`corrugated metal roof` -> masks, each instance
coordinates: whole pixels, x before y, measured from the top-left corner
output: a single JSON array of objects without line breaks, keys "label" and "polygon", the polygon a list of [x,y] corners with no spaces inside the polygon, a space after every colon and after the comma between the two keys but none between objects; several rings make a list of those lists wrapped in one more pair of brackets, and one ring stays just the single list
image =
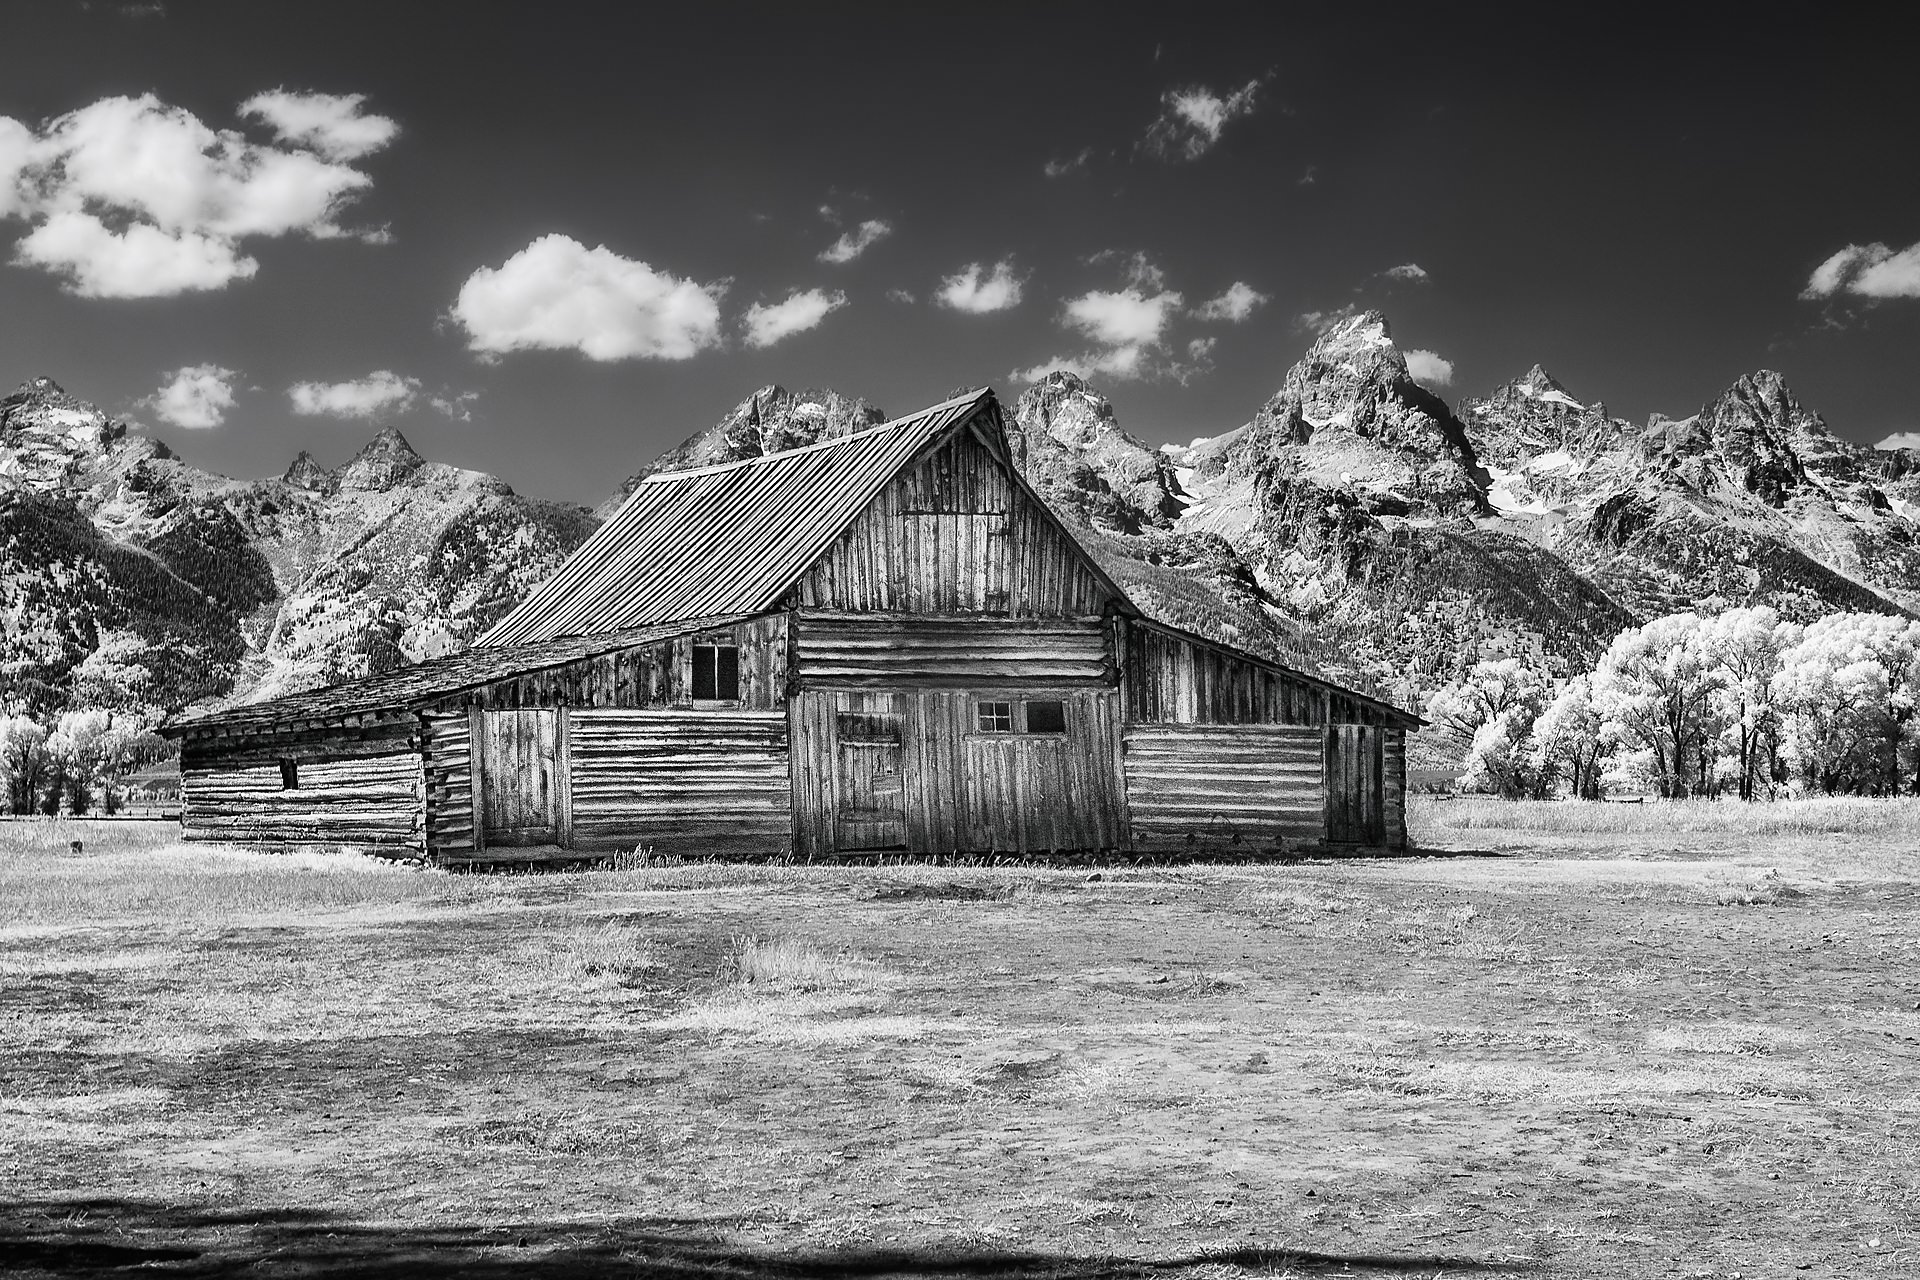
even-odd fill
[{"label": "corrugated metal roof", "polygon": [[993,402],[992,390],[984,388],[864,432],[729,464],[661,474],[642,480],[627,503],[550,578],[476,642],[485,648],[532,643],[569,635],[601,633],[689,617],[765,611],[821,555],[898,472],[930,443]]},{"label": "corrugated metal roof", "polygon": [[379,710],[402,710],[521,673],[564,664],[634,646],[744,621],[750,614],[730,614],[507,648],[473,649],[364,678],[254,704],[238,706],[170,725],[161,731],[171,736],[202,728],[262,727],[296,720],[327,719]]}]

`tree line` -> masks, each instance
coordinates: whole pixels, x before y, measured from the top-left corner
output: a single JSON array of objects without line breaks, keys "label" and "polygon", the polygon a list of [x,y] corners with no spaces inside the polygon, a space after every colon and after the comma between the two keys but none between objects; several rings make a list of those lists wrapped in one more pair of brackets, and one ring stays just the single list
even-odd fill
[{"label": "tree line", "polygon": [[1561,678],[1535,653],[1484,658],[1433,697],[1425,713],[1437,732],[1465,751],[1463,786],[1511,798],[1600,797],[1609,789],[1651,792],[1666,797],[1737,795],[1749,801],[1795,794],[1920,795],[1920,621],[1871,613],[1838,613],[1804,625],[1783,619],[1770,606],[1667,615],[1619,634],[1592,669]]}]

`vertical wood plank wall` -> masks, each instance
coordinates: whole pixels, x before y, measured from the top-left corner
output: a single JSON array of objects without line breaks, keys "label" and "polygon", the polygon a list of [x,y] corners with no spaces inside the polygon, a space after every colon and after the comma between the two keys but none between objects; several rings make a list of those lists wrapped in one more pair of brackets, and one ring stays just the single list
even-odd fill
[{"label": "vertical wood plank wall", "polygon": [[[797,692],[793,708],[793,789],[797,855],[822,858],[835,852],[837,726],[841,715],[898,713],[904,716],[902,760],[906,853],[941,854],[1113,849],[1124,843],[1124,799],[1118,771],[1118,694],[1111,688],[1039,689],[1029,686],[1015,690],[925,689],[886,692],[812,687]],[[976,733],[972,700],[978,696],[1010,698],[1056,697],[1067,704],[1067,737]]]},{"label": "vertical wood plank wall", "polygon": [[1246,856],[1273,851],[1281,839],[1293,843],[1319,842],[1325,832],[1326,793],[1322,773],[1322,729],[1309,725],[1183,725],[1129,725],[1125,732],[1125,770],[1133,847],[1144,852],[1192,852],[1197,856]]},{"label": "vertical wood plank wall", "polygon": [[1018,489],[992,455],[972,435],[963,434],[895,479],[799,582],[798,601],[802,609],[933,614],[980,613],[1025,617],[1076,617],[1100,614],[1112,598],[1072,541],[1032,499]]},{"label": "vertical wood plank wall", "polygon": [[648,847],[660,854],[783,857],[791,848],[793,798],[790,790],[786,712],[573,709],[570,714],[573,848],[599,851]]}]

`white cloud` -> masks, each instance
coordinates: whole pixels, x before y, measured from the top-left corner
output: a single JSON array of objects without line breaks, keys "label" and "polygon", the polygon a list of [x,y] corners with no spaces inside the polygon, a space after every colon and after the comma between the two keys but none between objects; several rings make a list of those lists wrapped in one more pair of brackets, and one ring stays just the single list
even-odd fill
[{"label": "white cloud", "polygon": [[827,315],[846,304],[846,295],[838,291],[830,293],[817,289],[795,292],[780,302],[770,305],[756,303],[749,307],[745,317],[746,339],[749,346],[762,349],[788,337],[817,327]]},{"label": "white cloud", "polygon": [[1417,264],[1407,263],[1392,267],[1379,273],[1379,277],[1398,282],[1423,284],[1430,283],[1431,279],[1430,273]]},{"label": "white cloud", "polygon": [[536,239],[497,268],[479,267],[465,281],[449,314],[467,332],[469,349],[491,355],[527,349],[575,350],[598,362],[637,358],[681,360],[720,343],[719,301],[725,284],[701,285],[621,256],[602,246],[591,249],[565,235],[549,234]]},{"label": "white cloud", "polygon": [[[338,98],[278,92],[275,110],[283,114],[311,108],[331,123],[296,140],[283,132],[277,145],[255,143],[236,130],[212,128],[186,110],[163,103],[153,95],[104,98],[33,129],[0,117],[0,216],[24,219],[31,227],[15,248],[15,262],[56,272],[72,293],[97,297],[151,297],[217,289],[255,274],[259,264],[240,247],[246,239],[300,235],[312,238],[380,238],[382,233],[349,231],[339,218],[372,184],[367,174],[343,162],[380,149],[398,130],[390,119],[361,114],[359,97]],[[253,99],[241,113],[261,116]]]},{"label": "white cloud", "polygon": [[1405,359],[1409,373],[1417,382],[1429,387],[1443,387],[1453,384],[1454,366],[1452,362],[1429,350],[1415,349],[1406,352]]},{"label": "white cloud", "polygon": [[1094,151],[1089,147],[1064,160],[1048,160],[1042,168],[1048,178],[1057,178],[1086,168],[1091,160]]},{"label": "white cloud", "polygon": [[1898,252],[1882,242],[1866,245],[1849,245],[1832,255],[1814,270],[1799,297],[1808,300],[1827,298],[1843,293],[1874,300],[1897,298],[1920,298],[1920,242]]},{"label": "white cloud", "polygon": [[1902,449],[1920,450],[1920,430],[1915,430],[1890,434],[1875,445],[1876,448],[1885,450]]},{"label": "white cloud", "polygon": [[853,261],[874,244],[891,234],[893,228],[887,221],[874,219],[861,222],[854,230],[844,233],[827,249],[818,255],[818,260],[826,263],[841,264]]},{"label": "white cloud", "polygon": [[1234,323],[1244,322],[1253,311],[1270,300],[1269,295],[1260,293],[1244,282],[1236,281],[1220,295],[1201,304],[1193,313],[1196,318],[1207,321],[1223,320]]},{"label": "white cloud", "polygon": [[886,291],[886,297],[891,301],[898,303],[911,304],[916,301],[916,296],[912,291],[901,288],[891,288]]},{"label": "white cloud", "polygon": [[168,424],[185,429],[210,429],[222,424],[235,399],[232,380],[239,376],[236,371],[208,363],[194,366],[186,366],[174,371],[160,388],[140,402]]},{"label": "white cloud", "polygon": [[1300,313],[1294,317],[1293,325],[1295,332],[1325,334],[1336,325],[1359,313],[1356,306],[1350,304],[1330,310],[1313,310]]},{"label": "white cloud", "polygon": [[301,382],[290,387],[288,393],[295,413],[307,416],[325,415],[346,418],[367,418],[383,413],[401,412],[411,406],[419,392],[419,379],[402,376],[387,370],[378,370],[364,378],[335,383]]},{"label": "white cloud", "polygon": [[1164,160],[1197,160],[1217,143],[1229,122],[1254,111],[1260,81],[1255,79],[1223,98],[1205,87],[1171,90],[1162,95],[1162,113],[1149,127],[1142,144],[1149,153]]},{"label": "white cloud", "polygon": [[[1084,377],[1098,373],[1124,381],[1169,376],[1183,378],[1190,370],[1166,360],[1166,332],[1172,320],[1181,313],[1184,300],[1180,292],[1164,289],[1164,274],[1142,255],[1134,254],[1127,261],[1125,286],[1116,290],[1090,290],[1066,302],[1060,322],[1094,343],[1096,349],[1077,355],[1059,357],[1014,373],[1015,378],[1034,381],[1052,369],[1066,369]],[[1094,257],[1097,262],[1116,256],[1110,250]]]},{"label": "white cloud", "polygon": [[364,94],[301,93],[278,89],[256,95],[240,105],[239,115],[264,121],[284,143],[309,148],[332,160],[353,160],[387,147],[399,133],[399,125],[390,118],[362,113]]},{"label": "white cloud", "polygon": [[69,292],[92,298],[145,298],[214,290],[255,275],[259,262],[240,253],[234,240],[187,231],[170,233],[147,223],[133,222],[117,233],[93,214],[75,210],[52,214],[16,243],[14,262],[43,268],[65,278]]},{"label": "white cloud", "polygon": [[940,305],[969,314],[986,314],[1010,309],[1020,304],[1025,282],[1017,276],[1011,259],[1003,259],[988,269],[979,263],[970,264],[962,270],[943,279],[934,297]]},{"label": "white cloud", "polygon": [[428,404],[434,410],[453,420],[465,422],[472,419],[471,405],[481,397],[478,391],[466,391],[429,397]]}]

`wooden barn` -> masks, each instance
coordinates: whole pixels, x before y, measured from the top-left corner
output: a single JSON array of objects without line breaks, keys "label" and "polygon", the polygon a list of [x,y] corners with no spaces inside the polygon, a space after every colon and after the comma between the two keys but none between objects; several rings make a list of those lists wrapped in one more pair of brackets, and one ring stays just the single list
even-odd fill
[{"label": "wooden barn", "polygon": [[1149,619],[1084,550],[1009,463],[999,404],[986,389],[852,436],[721,466],[654,475],[561,569],[466,652],[378,676],[189,720],[168,730],[182,740],[182,824],[187,838],[263,844],[326,842],[402,850],[447,864],[513,862],[643,848],[666,854],[805,859],[1081,852],[1241,857],[1317,846],[1404,847],[1405,732],[1418,718],[1387,703]]}]

